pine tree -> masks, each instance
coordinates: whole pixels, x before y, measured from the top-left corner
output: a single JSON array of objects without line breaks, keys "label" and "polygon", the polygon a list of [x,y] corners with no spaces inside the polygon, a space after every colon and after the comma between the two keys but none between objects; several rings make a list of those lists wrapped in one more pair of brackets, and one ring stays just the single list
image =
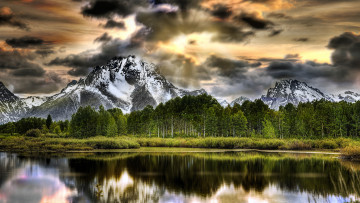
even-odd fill
[{"label": "pine tree", "polygon": [[46,121],[46,125],[49,130],[52,123],[52,119],[51,115],[48,115]]}]

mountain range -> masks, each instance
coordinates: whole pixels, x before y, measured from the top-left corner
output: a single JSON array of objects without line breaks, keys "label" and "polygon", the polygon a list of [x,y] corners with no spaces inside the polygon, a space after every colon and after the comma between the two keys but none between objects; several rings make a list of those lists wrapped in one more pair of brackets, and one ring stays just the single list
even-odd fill
[{"label": "mountain range", "polygon": [[[111,60],[105,65],[95,67],[86,77],[79,80],[70,82],[67,86],[58,93],[48,97],[40,97],[32,96],[25,98],[20,98],[7,89],[4,84],[0,81],[0,123],[4,123],[18,120],[24,117],[28,117],[32,116],[45,118],[50,114],[54,120],[61,120],[70,119],[80,106],[90,106],[97,108],[102,104],[106,109],[115,108],[120,108],[123,112],[128,113],[132,111],[140,110],[149,105],[155,106],[176,97],[182,97],[186,95],[195,95],[208,94],[204,89],[191,91],[182,89],[175,86],[161,75],[157,71],[157,67],[153,64],[148,63],[135,56],[132,55],[127,57],[116,57]],[[295,80],[283,80],[276,83],[273,88],[268,89],[267,94],[260,97],[260,99],[271,108],[276,109],[283,105],[290,103],[297,105],[301,102],[305,102],[323,99],[330,101],[341,101],[354,102],[360,99],[360,94],[348,91],[338,95],[328,95],[322,92],[318,89],[310,86],[306,83]],[[236,103],[241,104],[246,101],[251,99],[242,96],[229,103],[225,99],[218,98],[219,103],[223,106],[232,106]]]}]

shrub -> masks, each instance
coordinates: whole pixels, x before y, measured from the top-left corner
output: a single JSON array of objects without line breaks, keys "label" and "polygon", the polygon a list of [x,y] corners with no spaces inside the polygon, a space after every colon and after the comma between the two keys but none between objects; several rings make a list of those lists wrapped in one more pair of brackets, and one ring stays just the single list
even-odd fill
[{"label": "shrub", "polygon": [[360,146],[348,146],[341,150],[341,153],[344,158],[356,160],[360,160]]},{"label": "shrub", "polygon": [[322,149],[334,149],[338,148],[338,145],[335,141],[331,140],[322,140],[319,145],[319,148]]},{"label": "shrub", "polygon": [[292,141],[288,141],[287,143],[280,147],[280,149],[297,150],[307,150],[312,148],[312,147],[311,143],[305,142],[301,140],[290,140]]},{"label": "shrub", "polygon": [[24,134],[28,137],[40,137],[42,135],[40,130],[38,129],[31,129],[29,130]]}]

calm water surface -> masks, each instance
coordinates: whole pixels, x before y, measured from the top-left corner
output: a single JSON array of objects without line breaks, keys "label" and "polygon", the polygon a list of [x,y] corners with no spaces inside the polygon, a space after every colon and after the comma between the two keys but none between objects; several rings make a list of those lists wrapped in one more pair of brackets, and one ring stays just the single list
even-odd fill
[{"label": "calm water surface", "polygon": [[154,152],[150,153],[128,152],[126,153],[89,153],[24,155],[8,153],[0,153],[0,203],[11,202],[27,203],[38,202],[181,202],[289,202],[348,202],[360,200],[360,164],[352,162],[344,162],[330,155],[245,152],[204,152],[200,153],[182,152],[171,153],[167,152]]}]

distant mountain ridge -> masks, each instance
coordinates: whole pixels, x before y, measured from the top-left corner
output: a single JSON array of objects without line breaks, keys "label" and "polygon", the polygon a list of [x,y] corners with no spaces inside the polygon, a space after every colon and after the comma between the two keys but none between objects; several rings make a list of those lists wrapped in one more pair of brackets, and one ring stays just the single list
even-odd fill
[{"label": "distant mountain ridge", "polygon": [[[129,56],[127,57],[117,57],[112,59],[105,65],[96,67],[84,78],[77,81],[72,81],[63,89],[58,93],[48,97],[39,97],[33,96],[26,98],[19,98],[10,91],[0,81],[0,123],[4,123],[18,120],[24,117],[32,116],[45,118],[50,114],[54,120],[59,120],[70,119],[80,106],[90,106],[97,108],[102,104],[106,109],[113,108],[119,108],[126,113],[142,109],[148,105],[155,106],[176,97],[182,97],[186,95],[195,95],[208,94],[204,89],[190,91],[178,88],[168,81],[156,71],[156,66],[146,62],[135,56]],[[266,95],[263,95],[259,98],[272,109],[276,109],[289,103],[296,105],[306,102],[323,99],[330,101],[341,101],[354,102],[360,100],[360,94],[349,91],[336,95],[328,95],[322,92],[318,89],[310,86],[304,82],[290,79],[276,82],[274,88],[269,88]],[[252,101],[248,98],[242,96],[229,103],[225,99],[217,98],[218,102],[224,107],[230,105],[241,104],[246,101]]]},{"label": "distant mountain ridge", "polygon": [[[280,106],[284,106],[289,103],[296,105],[300,103],[304,103],[323,99],[328,101],[337,102],[342,101],[351,102],[355,102],[360,100],[360,94],[350,91],[346,91],[343,93],[335,95],[333,94],[328,95],[324,93],[318,89],[308,85],[307,83],[292,79],[288,79],[276,82],[274,87],[268,89],[267,94],[260,97],[260,99],[272,109],[279,109]],[[229,106],[227,105],[234,106],[236,102],[241,105],[244,101],[252,101],[248,98],[243,96],[238,97],[229,104],[225,99],[218,98],[218,102],[224,107]]]},{"label": "distant mountain ridge", "polygon": [[333,98],[325,94],[318,89],[310,86],[307,83],[296,80],[288,79],[290,80],[284,80],[277,82],[274,87],[269,89],[266,95],[261,96],[261,100],[271,108],[273,109],[277,109],[281,106],[284,106],[289,103],[296,105],[300,103],[311,102],[311,101],[324,99],[330,101],[334,101]]},{"label": "distant mountain ridge", "polygon": [[17,120],[23,117],[33,116],[45,118],[49,114],[56,120],[70,119],[72,114],[74,114],[80,106],[91,106],[97,108],[102,104],[106,109],[113,108],[120,108],[126,113],[131,111],[140,110],[149,105],[155,106],[176,97],[182,97],[186,95],[194,95],[207,94],[204,89],[190,91],[178,88],[168,81],[162,76],[156,72],[156,65],[148,63],[134,56],[118,57],[112,59],[105,66],[96,66],[89,75],[78,81],[72,81],[59,93],[49,97],[33,97],[22,99],[19,98],[12,93],[2,84],[1,90],[0,94],[5,95],[2,97],[0,110],[1,114],[0,123]]}]

